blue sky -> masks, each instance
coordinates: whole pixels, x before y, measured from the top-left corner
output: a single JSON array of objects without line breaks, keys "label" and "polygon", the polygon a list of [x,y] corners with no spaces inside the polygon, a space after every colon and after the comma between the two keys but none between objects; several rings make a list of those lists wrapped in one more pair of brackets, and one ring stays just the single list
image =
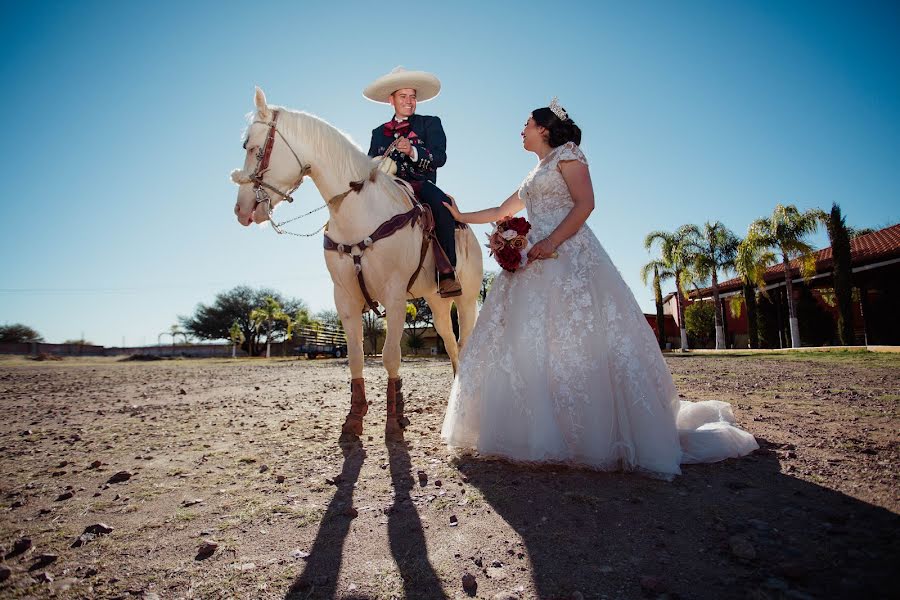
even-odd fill
[{"label": "blue sky", "polygon": [[[366,83],[397,65],[436,72],[444,86],[440,98],[419,105],[419,113],[440,115],[448,137],[448,164],[439,171],[439,184],[468,210],[495,205],[515,190],[536,159],[521,148],[519,132],[530,111],[557,95],[584,132],[583,148],[591,164],[598,206],[588,221],[646,312],[653,312],[652,293],[639,282],[638,270],[649,258],[641,243],[647,231],[718,219],[742,235],[752,219],[770,213],[776,203],[793,203],[804,209],[840,203],[853,226],[877,226],[900,220],[900,6],[893,2],[570,2],[556,8],[545,2],[421,3],[408,13],[380,3],[89,2],[4,2],[0,8],[0,111],[5,117],[5,143],[0,146],[4,216],[0,229],[0,323],[23,322],[37,329],[49,342],[81,337],[105,345],[153,343],[177,318],[235,285],[269,286],[306,301],[314,311],[334,306],[319,239],[279,237],[267,228],[241,228],[232,213],[236,190],[227,175],[241,164],[240,136],[255,84],[264,88],[271,102],[319,114],[367,147],[370,129],[390,116],[389,110],[361,98]],[[322,204],[313,185],[303,186],[294,205],[278,208],[282,219]],[[312,231],[322,224],[318,214],[296,228]],[[821,231],[813,242],[828,245]]]}]

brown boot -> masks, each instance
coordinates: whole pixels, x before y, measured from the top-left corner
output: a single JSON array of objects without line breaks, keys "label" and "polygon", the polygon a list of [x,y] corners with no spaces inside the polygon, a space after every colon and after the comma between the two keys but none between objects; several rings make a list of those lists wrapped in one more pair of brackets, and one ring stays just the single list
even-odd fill
[{"label": "brown boot", "polygon": [[351,379],[351,407],[343,425],[340,441],[354,441],[362,435],[363,429],[363,418],[368,409],[368,404],[366,400],[365,393],[364,378]]},{"label": "brown boot", "polygon": [[409,424],[409,419],[404,416],[404,402],[402,390],[402,378],[389,378],[387,392],[387,411],[385,427],[385,436],[402,436],[402,433]]},{"label": "brown boot", "polygon": [[439,280],[439,295],[444,298],[451,297],[456,297],[462,295],[462,288],[458,281],[454,278],[448,278]]}]

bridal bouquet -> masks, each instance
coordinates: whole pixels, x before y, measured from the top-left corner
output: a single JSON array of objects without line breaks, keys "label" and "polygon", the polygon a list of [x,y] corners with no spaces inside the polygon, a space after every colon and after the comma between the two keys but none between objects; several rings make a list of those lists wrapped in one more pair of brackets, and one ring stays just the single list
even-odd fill
[{"label": "bridal bouquet", "polygon": [[527,254],[531,246],[526,237],[531,228],[531,224],[525,218],[517,217],[496,222],[493,232],[487,235],[489,242],[486,246],[490,249],[490,253],[504,270],[514,272],[519,268],[527,264]]}]

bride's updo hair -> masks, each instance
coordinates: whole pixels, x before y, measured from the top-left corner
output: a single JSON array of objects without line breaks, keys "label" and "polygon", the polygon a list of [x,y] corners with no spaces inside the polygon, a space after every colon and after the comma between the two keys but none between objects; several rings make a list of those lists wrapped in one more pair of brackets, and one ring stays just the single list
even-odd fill
[{"label": "bride's updo hair", "polygon": [[557,147],[571,141],[580,146],[581,138],[581,130],[573,121],[571,117],[561,120],[553,113],[549,107],[543,107],[534,110],[531,115],[536,124],[547,129],[549,133],[548,142],[551,147]]}]

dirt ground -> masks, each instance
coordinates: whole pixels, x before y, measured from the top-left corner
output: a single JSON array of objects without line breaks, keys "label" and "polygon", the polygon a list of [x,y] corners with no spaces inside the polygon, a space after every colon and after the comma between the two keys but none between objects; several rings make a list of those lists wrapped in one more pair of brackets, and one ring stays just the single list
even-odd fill
[{"label": "dirt ground", "polygon": [[[730,400],[740,424],[756,435],[762,449],[743,459],[687,467],[672,483],[633,475],[548,467],[532,468],[451,455],[440,442],[439,432],[452,375],[447,360],[409,358],[402,367],[411,425],[404,442],[387,444],[383,438],[385,375],[378,361],[366,362],[370,409],[361,446],[344,453],[336,442],[350,396],[346,360],[186,360],[134,362],[94,359],[37,362],[19,358],[0,360],[0,570],[1,598],[468,598],[731,598],[774,599],[895,597],[895,569],[900,562],[898,471],[900,355],[850,353],[767,356],[667,356],[680,391],[689,398]],[[198,551],[207,541],[217,544],[206,557]],[[462,585],[465,574],[473,576],[475,587]]]}]

